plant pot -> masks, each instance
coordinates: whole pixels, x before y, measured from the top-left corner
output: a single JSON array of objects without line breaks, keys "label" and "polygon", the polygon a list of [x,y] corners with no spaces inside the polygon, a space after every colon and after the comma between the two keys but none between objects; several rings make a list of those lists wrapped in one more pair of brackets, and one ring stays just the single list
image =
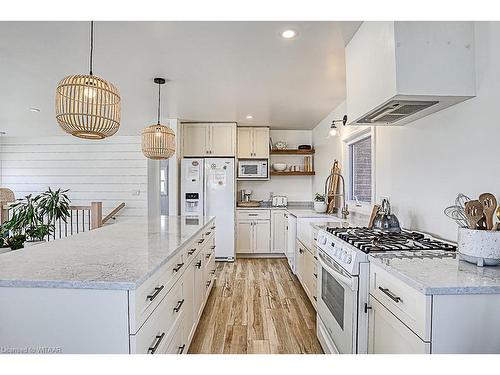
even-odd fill
[{"label": "plant pot", "polygon": [[327,206],[325,202],[321,201],[314,201],[314,208],[315,212],[320,213],[325,213],[327,209]]},{"label": "plant pot", "polygon": [[475,230],[466,228],[458,228],[458,250],[461,259],[479,266],[490,265],[500,265],[500,231]]}]

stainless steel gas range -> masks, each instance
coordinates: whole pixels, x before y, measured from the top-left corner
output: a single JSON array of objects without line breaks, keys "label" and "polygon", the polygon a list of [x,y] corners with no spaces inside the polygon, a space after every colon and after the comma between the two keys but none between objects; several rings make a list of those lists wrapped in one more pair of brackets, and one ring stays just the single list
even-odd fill
[{"label": "stainless steel gas range", "polygon": [[318,338],[325,352],[330,353],[362,354],[367,353],[368,339],[368,319],[367,308],[369,289],[369,254],[399,251],[414,251],[417,256],[424,256],[429,251],[456,251],[456,247],[452,244],[441,241],[419,232],[403,231],[396,234],[389,234],[376,230],[360,227],[348,227],[332,226],[319,231],[316,243],[318,250],[318,271],[317,332]]}]

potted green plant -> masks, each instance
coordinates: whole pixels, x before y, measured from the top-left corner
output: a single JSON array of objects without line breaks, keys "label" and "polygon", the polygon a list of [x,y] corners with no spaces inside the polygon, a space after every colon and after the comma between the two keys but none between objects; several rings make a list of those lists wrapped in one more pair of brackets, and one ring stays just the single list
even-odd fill
[{"label": "potted green plant", "polygon": [[4,228],[10,232],[11,236],[7,242],[12,249],[12,244],[17,248],[22,248],[24,241],[35,242],[43,242],[45,238],[53,233],[55,228],[55,222],[61,219],[65,221],[69,214],[69,199],[67,196],[67,190],[53,190],[49,188],[47,192],[34,196],[31,194],[23,198],[16,201],[10,208],[12,213],[10,219],[4,224]]},{"label": "potted green plant", "polygon": [[318,193],[316,193],[314,197],[314,210],[318,213],[325,213],[327,209],[327,206],[325,200],[325,195]]}]

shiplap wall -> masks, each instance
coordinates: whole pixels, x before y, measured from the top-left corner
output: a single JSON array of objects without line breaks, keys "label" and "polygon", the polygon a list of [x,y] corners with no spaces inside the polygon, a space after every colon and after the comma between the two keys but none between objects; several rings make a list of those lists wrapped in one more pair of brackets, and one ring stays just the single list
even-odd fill
[{"label": "shiplap wall", "polygon": [[86,205],[93,201],[102,201],[104,216],[121,202],[126,202],[126,207],[121,216],[147,216],[147,193],[148,177],[147,160],[141,153],[140,136],[114,136],[108,139],[97,141],[84,140],[69,136],[25,138],[3,136],[0,140],[1,176],[1,185],[14,191],[16,198],[29,194],[45,191],[47,187],[69,189],[69,197],[74,205]]}]

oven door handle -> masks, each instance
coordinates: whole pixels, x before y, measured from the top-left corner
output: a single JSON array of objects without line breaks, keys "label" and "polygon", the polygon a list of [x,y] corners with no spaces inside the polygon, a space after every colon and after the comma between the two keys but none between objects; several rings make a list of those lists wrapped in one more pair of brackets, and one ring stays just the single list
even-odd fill
[{"label": "oven door handle", "polygon": [[357,286],[354,278],[348,277],[344,275],[326,262],[324,257],[319,251],[318,255],[319,255],[318,259],[322,268],[324,268],[328,273],[332,275],[332,277],[341,283],[347,286],[351,290],[355,291],[357,290]]}]

